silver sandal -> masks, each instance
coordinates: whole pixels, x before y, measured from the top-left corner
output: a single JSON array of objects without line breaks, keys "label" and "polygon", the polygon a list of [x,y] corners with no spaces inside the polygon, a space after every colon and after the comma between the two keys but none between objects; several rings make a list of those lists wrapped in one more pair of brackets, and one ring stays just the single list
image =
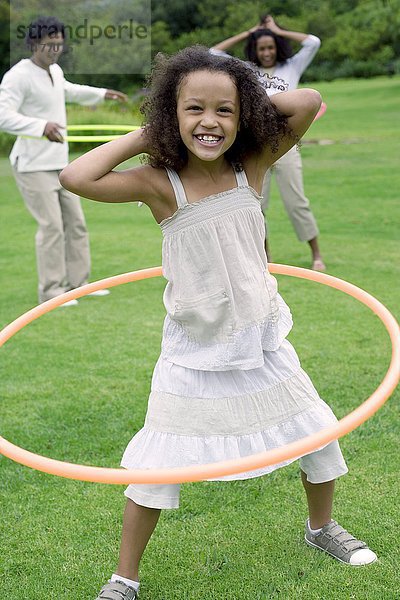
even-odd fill
[{"label": "silver sandal", "polygon": [[308,520],[306,523],[305,538],[306,543],[311,546],[327,553],[339,561],[352,566],[358,566],[370,564],[378,559],[373,551],[369,549],[366,543],[356,538],[350,534],[333,519],[331,522],[324,526],[318,534],[314,535],[310,529]]},{"label": "silver sandal", "polygon": [[119,581],[109,582],[102,587],[99,594],[95,600],[136,600],[138,597],[137,593],[134,589],[123,582]]}]

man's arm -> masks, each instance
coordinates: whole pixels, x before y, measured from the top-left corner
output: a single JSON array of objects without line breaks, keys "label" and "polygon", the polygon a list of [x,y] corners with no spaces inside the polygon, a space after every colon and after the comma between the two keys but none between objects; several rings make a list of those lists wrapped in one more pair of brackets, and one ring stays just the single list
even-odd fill
[{"label": "man's arm", "polygon": [[29,82],[24,78],[20,77],[14,72],[9,71],[4,76],[0,86],[0,129],[8,133],[16,135],[26,135],[40,138],[43,136],[47,123],[46,119],[25,116],[19,112],[26,96],[29,92]]},{"label": "man's arm", "polygon": [[87,106],[99,104],[105,99],[113,99],[122,102],[126,102],[128,98],[127,95],[119,91],[104,88],[100,88],[91,86],[72,83],[64,79],[65,98],[67,102],[72,102]]}]

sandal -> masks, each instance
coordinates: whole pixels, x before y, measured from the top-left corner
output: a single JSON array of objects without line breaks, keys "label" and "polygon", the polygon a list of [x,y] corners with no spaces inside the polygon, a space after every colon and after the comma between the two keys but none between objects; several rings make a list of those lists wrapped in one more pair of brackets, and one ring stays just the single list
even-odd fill
[{"label": "sandal", "polygon": [[358,566],[371,564],[377,560],[377,556],[373,551],[369,549],[366,543],[356,538],[350,534],[333,519],[331,522],[324,526],[318,534],[313,534],[310,529],[309,522],[306,522],[305,537],[305,542],[309,545],[325,552],[341,562],[353,566]]},{"label": "sandal", "polygon": [[120,581],[113,582],[109,582],[101,588],[100,592],[96,599],[97,600],[136,600],[138,597],[137,592],[131,587],[124,583]]}]

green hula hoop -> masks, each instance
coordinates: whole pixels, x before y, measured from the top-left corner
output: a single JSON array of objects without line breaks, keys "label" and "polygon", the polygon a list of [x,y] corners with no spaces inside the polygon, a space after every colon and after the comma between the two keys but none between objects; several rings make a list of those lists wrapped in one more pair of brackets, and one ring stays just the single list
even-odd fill
[{"label": "green hula hoop", "polygon": [[[97,124],[88,124],[86,125],[68,125],[67,131],[96,131],[100,130],[107,131],[115,131],[128,132],[136,130],[140,128],[139,126],[127,125]],[[69,142],[105,142],[117,139],[122,136],[120,135],[110,134],[112,135],[66,135],[65,140]]]},{"label": "green hula hoop", "polygon": [[[67,125],[67,131],[96,131],[100,130],[107,131],[120,131],[125,133],[140,129],[140,126],[128,125],[98,124],[81,124],[77,125]],[[64,137],[64,140],[68,142],[107,142],[121,137],[121,134],[111,134],[107,135],[68,135]],[[37,138],[33,136],[20,136],[27,139],[46,139],[44,135],[42,138]]]}]

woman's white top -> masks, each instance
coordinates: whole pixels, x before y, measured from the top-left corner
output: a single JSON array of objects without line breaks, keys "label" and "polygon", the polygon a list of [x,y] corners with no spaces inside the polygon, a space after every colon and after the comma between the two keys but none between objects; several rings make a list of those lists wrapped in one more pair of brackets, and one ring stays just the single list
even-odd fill
[{"label": "woman's white top", "polygon": [[[301,49],[294,55],[283,62],[276,63],[272,75],[268,75],[269,70],[251,63],[246,63],[260,76],[259,79],[269,96],[273,95],[280,92],[296,89],[302,74],[310,64],[318,51],[322,41],[315,35],[309,34],[305,40],[301,43]],[[223,56],[230,57],[228,53],[219,50],[211,49],[211,53]]]},{"label": "woman's white top", "polygon": [[[0,86],[0,129],[7,132],[18,136],[10,155],[10,160],[19,172],[27,172],[57,170],[63,169],[68,163],[68,142],[60,143],[52,142],[42,137],[47,122],[56,122],[65,128],[67,123],[65,102],[76,102],[83,105],[94,105],[104,100],[106,89],[72,83],[65,80],[63,72],[59,65],[55,64],[50,65],[49,70],[51,77],[47,71],[33,63],[30,59],[23,59],[11,68],[4,76]],[[22,136],[33,136],[28,138]],[[65,135],[65,130],[61,131]]]},{"label": "woman's white top", "polygon": [[[272,75],[268,77],[268,87],[266,91],[270,96],[283,91],[292,90],[296,89],[302,74],[310,64],[318,51],[322,41],[316,36],[312,35],[308,35],[306,39],[302,42],[302,49],[284,62],[276,64]],[[256,70],[263,74],[269,70],[257,65]]]},{"label": "woman's white top", "polygon": [[209,370],[254,369],[264,364],[263,350],[277,350],[292,327],[290,310],[278,294],[276,279],[269,274],[264,246],[265,230],[259,195],[249,185],[244,171],[234,173],[239,187],[206,197],[194,203],[188,203],[183,185],[177,173],[167,168],[168,176],[174,189],[178,207],[176,212],[160,224],[163,235],[163,273],[168,281],[164,294],[164,302],[167,312],[163,330],[162,357],[176,364],[192,369]]}]

